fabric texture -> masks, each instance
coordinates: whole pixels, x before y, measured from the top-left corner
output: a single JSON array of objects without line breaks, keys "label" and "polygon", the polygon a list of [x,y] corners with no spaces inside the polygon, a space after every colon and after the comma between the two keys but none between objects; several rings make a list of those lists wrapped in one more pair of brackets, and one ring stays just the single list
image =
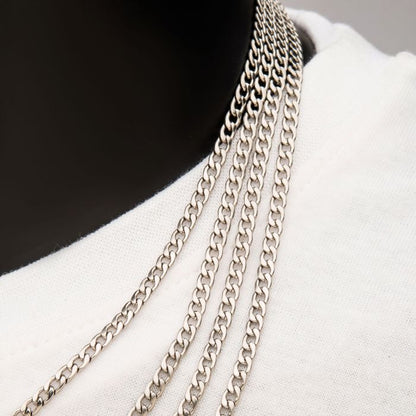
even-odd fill
[{"label": "fabric texture", "polygon": [[[349,26],[330,22],[316,13],[289,9],[290,16],[311,36],[318,52],[305,67],[299,127],[286,217],[265,325],[256,360],[235,414],[263,416],[414,416],[416,410],[416,57],[404,51],[390,57],[377,50]],[[111,319],[137,287],[163,249],[195,187],[207,159],[142,204],[93,233],[58,252],[0,278],[0,415],[9,415]],[[216,213],[230,163],[229,159],[217,186],[185,248],[159,288],[124,333],[41,411],[44,416],[125,416],[148,383],[183,322]],[[243,336],[256,273],[270,196],[276,149],[272,151],[253,247],[235,317],[209,385],[196,413],[201,416],[214,414],[232,370]],[[233,226],[200,331],[152,413],[165,416],[173,414],[184,394],[205,345],[217,310],[236,230]]]}]

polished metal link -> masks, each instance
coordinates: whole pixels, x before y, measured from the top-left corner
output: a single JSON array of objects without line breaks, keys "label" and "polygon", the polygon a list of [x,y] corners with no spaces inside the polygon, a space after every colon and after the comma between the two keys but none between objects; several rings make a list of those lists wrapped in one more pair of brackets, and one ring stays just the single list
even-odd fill
[{"label": "polished metal link", "polygon": [[[134,293],[112,320],[63,366],[15,412],[14,416],[35,415],[109,344],[127,326],[158,287],[177,258],[201,214],[221,172],[234,138],[239,137],[214,227],[184,324],[145,391],[128,416],[147,414],[153,407],[196,334],[201,322],[224,248],[246,173],[250,164],[250,172],[239,222],[235,246],[218,314],[201,360],[176,415],[191,415],[209,380],[232,319],[250,250],[271,144],[278,116],[280,100],[284,98],[283,120],[270,210],[251,308],[242,347],[216,415],[231,415],[250,371],[260,337],[281,235],[298,121],[302,71],[301,46],[295,28],[278,0],[257,0],[253,34],[246,63],[217,140],[192,197],[162,253]],[[235,134],[241,126],[240,135]]]},{"label": "polished metal link", "polygon": [[[163,358],[162,362],[133,408],[129,411],[129,416],[147,415],[154,407],[158,398],[160,397],[178,365],[194,338],[201,323],[215,278],[227,238],[240,192],[245,171],[257,132],[258,121],[264,105],[272,76],[273,52],[270,42],[270,30],[267,30],[267,24],[271,24],[272,18],[268,18],[264,4],[260,3],[256,10],[256,30],[260,35],[259,71],[243,118],[243,125],[229,177],[227,181],[218,214],[206,253],[188,309],[183,325]],[[261,192],[257,189],[252,189],[251,195],[259,196]],[[263,146],[257,145],[257,151],[263,153]],[[251,218],[246,221],[251,225],[255,221]],[[257,182],[251,181],[249,185],[257,186]],[[252,176],[257,173],[257,169],[252,170]],[[256,161],[260,163],[261,154]],[[245,260],[241,267],[245,268]],[[257,180],[262,181],[262,177]]]},{"label": "polished metal link", "polygon": [[[280,9],[276,14],[274,9],[269,10],[269,16],[273,41],[271,47],[274,61],[273,76],[270,83],[270,92],[267,97],[260,125],[259,136],[251,170],[240,221],[231,263],[223,292],[218,314],[215,319],[213,327],[201,358],[183,399],[179,406],[175,416],[188,416],[194,413],[197,403],[202,396],[209,381],[231,324],[239,295],[247,262],[250,252],[250,248],[256,223],[257,212],[272,143],[285,81],[288,60],[286,32],[284,30],[284,19]],[[267,2],[266,7],[271,7]]]},{"label": "polished metal link", "polygon": [[270,295],[270,290],[275,269],[278,248],[282,231],[288,192],[298,120],[301,87],[302,81],[302,51],[300,42],[295,27],[284,11],[289,41],[289,64],[286,85],[285,105],[283,112],[283,127],[281,132],[277,163],[267,226],[259,265],[257,273],[257,277],[246,329],[241,348],[231,376],[216,413],[217,416],[232,415],[252,367],[253,360],[256,354],[266,312],[266,308]]}]

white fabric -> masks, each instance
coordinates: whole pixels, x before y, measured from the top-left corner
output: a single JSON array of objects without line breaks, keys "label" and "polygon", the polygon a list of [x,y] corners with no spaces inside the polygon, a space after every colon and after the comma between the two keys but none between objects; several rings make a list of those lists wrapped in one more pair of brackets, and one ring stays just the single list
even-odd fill
[{"label": "white fabric", "polygon": [[[291,17],[311,35],[318,53],[305,67],[300,122],[286,219],[265,327],[254,366],[235,415],[321,416],[414,416],[416,410],[416,57],[404,51],[394,56],[383,55],[346,24],[333,24],[315,13],[290,10]],[[202,171],[204,160],[161,192],[94,233],[48,257],[0,278],[0,415],[9,415],[112,318],[149,270],[173,231]],[[223,174],[210,202],[173,269],[130,326],[106,351],[44,408],[41,415],[124,416],[149,381],[183,321],[216,212],[224,181]],[[214,414],[240,347],[257,264],[271,186],[268,176],[252,255],[233,324],[209,386],[196,414],[201,416]],[[154,410],[155,415],[171,415],[182,398],[207,339],[217,308],[230,255],[228,244],[201,330]],[[235,226],[229,241],[234,241]]]}]

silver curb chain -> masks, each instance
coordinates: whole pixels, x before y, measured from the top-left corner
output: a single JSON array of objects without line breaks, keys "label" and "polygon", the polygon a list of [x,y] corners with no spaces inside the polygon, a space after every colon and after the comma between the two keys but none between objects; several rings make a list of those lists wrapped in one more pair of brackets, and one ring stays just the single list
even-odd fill
[{"label": "silver curb chain", "polygon": [[218,313],[206,347],[175,416],[188,416],[192,414],[209,381],[233,317],[249,255],[271,147],[279,114],[280,102],[284,100],[282,127],[268,219],[246,331],[233,372],[216,413],[219,416],[232,414],[251,368],[261,333],[281,235],[297,128],[302,77],[302,51],[296,29],[278,0],[257,0],[253,35],[246,63],[216,143],[184,213],[165,248],[139,287],[112,320],[63,366],[15,412],[13,416],[35,415],[107,346],[129,324],[159,285],[178,256],[198,220],[222,170],[233,140],[237,139],[236,148],[216,219],[183,325],[148,385],[128,415],[135,416],[147,414],[152,410],[194,338],[201,323],[224,249],[244,181],[247,176],[247,188],[244,193],[235,245]]},{"label": "silver curb chain", "polygon": [[287,31],[289,42],[289,64],[285,89],[285,103],[283,111],[284,116],[283,120],[277,161],[267,226],[263,243],[263,248],[260,258],[260,264],[257,271],[257,277],[247,324],[240,351],[231,376],[222,397],[221,403],[216,412],[216,416],[231,415],[238,401],[252,366],[253,360],[256,354],[266,312],[266,308],[270,295],[270,290],[276,265],[277,251],[280,242],[287,199],[298,121],[303,65],[301,44],[294,25],[284,12],[286,19]]},{"label": "silver curb chain", "polygon": [[284,28],[286,23],[280,7],[271,11],[273,18],[270,23],[273,29],[272,49],[274,67],[270,87],[271,94],[267,95],[262,121],[260,125],[258,142],[259,148],[256,149],[248,187],[245,197],[234,250],[232,259],[222,295],[222,300],[209,339],[184,398],[180,404],[175,416],[183,416],[193,414],[199,400],[202,396],[205,388],[209,381],[232,321],[242,283],[253,235],[258,208],[269,156],[281,101],[282,97],[288,62],[287,45],[287,36]]},{"label": "silver curb chain", "polygon": [[[216,230],[219,218],[224,216],[224,206],[221,205],[218,218],[214,226],[214,230],[201,270],[189,307],[189,311],[184,320],[185,324],[179,331],[177,336],[171,345],[161,364],[143,393],[138,400],[134,408],[130,411],[129,416],[145,415],[152,410],[157,400],[161,395],[166,384],[169,380],[193,339],[201,323],[206,303],[209,297],[229,228],[227,227],[221,240],[215,247],[215,252],[212,250],[215,244]],[[238,258],[234,265],[237,272],[241,273],[244,268],[251,241],[251,232],[254,228],[257,208],[257,200],[260,196],[260,190],[263,180],[263,172],[258,172],[259,160],[267,158],[268,148],[267,140],[262,133],[257,139],[255,152],[249,178],[248,188],[244,197],[245,203],[242,214],[245,219],[240,221],[239,228],[234,256]],[[259,73],[259,78],[255,80],[255,89],[258,94],[251,94],[243,120],[243,126],[240,139],[247,143],[247,153],[243,156],[245,163],[248,159],[248,154],[258,133],[257,129],[259,117],[265,102],[270,81],[273,58],[267,47],[266,39],[270,43],[269,32],[262,30],[267,22],[260,20],[265,17],[262,9],[257,18],[260,22],[260,56],[265,58],[260,60]],[[233,212],[238,198],[237,191],[231,205]],[[229,180],[235,175],[233,171],[236,162],[235,159]],[[227,181],[224,196],[228,196],[227,190],[230,185]],[[211,274],[207,275],[207,264],[212,266],[210,270]],[[265,119],[266,115],[262,113],[262,124],[267,123]],[[250,242],[244,242],[245,238],[250,238]],[[244,251],[244,254],[239,255],[238,251]],[[238,191],[242,188],[240,182]],[[226,224],[230,224],[229,219]]]}]

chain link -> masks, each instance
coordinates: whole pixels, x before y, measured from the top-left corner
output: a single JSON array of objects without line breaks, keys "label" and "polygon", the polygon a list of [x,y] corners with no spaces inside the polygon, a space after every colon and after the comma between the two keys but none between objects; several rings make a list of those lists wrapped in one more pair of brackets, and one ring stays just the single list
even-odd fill
[{"label": "chain link", "polygon": [[238,85],[216,142],[190,201],[162,253],[134,293],[110,322],[64,365],[15,412],[14,416],[35,415],[107,346],[127,326],[158,287],[184,246],[215,186],[230,149],[231,142],[238,136],[235,152],[218,213],[184,323],[151,381],[128,415],[135,416],[146,414],[151,411],[196,334],[202,320],[227,239],[242,186],[249,166],[250,170],[233,253],[217,317],[197,369],[175,416],[188,416],[192,414],[209,380],[232,320],[250,251],[263,184],[281,101],[284,95],[283,121],[269,215],[251,308],[242,347],[216,416],[232,414],[250,370],[260,337],[281,235],[297,128],[302,77],[302,65],[301,46],[295,28],[278,0],[257,0],[253,34],[247,59]]}]

